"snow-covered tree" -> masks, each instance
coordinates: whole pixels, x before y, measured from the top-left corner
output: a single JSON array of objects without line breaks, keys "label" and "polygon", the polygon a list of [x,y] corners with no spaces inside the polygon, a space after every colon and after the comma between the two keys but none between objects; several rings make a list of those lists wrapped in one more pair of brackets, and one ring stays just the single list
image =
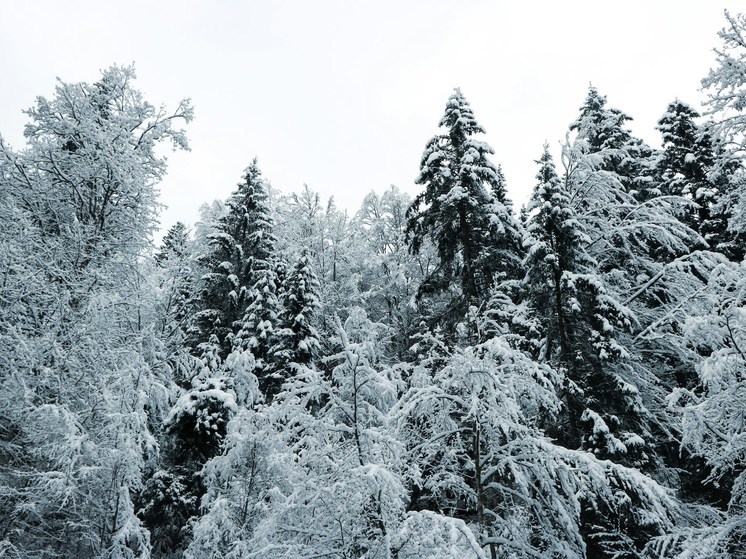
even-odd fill
[{"label": "snow-covered tree", "polygon": [[746,117],[743,113],[746,96],[746,81],[743,76],[746,65],[746,16],[742,14],[732,15],[725,10],[726,27],[719,32],[723,45],[716,49],[717,64],[702,81],[703,90],[707,95],[705,116],[711,120],[706,125],[718,156],[709,177],[721,187],[719,198],[712,209],[715,213],[728,219],[728,233],[732,240],[731,244],[736,253],[732,255],[738,262],[743,256],[742,244],[746,231],[744,192],[746,188],[743,169],[744,146],[746,142]]},{"label": "snow-covered tree", "polygon": [[372,191],[364,199],[361,207],[352,222],[353,238],[359,256],[351,268],[358,278],[358,286],[361,302],[372,319],[385,323],[391,327],[391,347],[400,359],[404,358],[411,344],[410,339],[420,318],[419,307],[413,303],[419,282],[429,273],[429,264],[438,259],[429,243],[421,249],[417,255],[410,255],[405,238],[406,212],[411,202],[410,197],[403,193],[394,185],[380,195]]},{"label": "snow-covered tree", "polygon": [[746,39],[744,32],[746,28],[746,15],[742,14],[731,15],[726,9],[725,13],[726,25],[718,34],[722,42],[722,46],[715,49],[717,64],[702,81],[702,87],[708,95],[706,115],[714,118],[712,128],[718,140],[723,142],[728,149],[742,152],[745,138],[746,116],[742,113],[746,107]]},{"label": "snow-covered tree", "polygon": [[[664,193],[650,176],[652,159],[637,150],[635,141],[591,149],[582,126],[574,137],[563,149],[564,183],[577,220],[583,227],[588,238],[585,249],[596,263],[591,269],[600,279],[609,295],[630,309],[636,318],[631,329],[616,331],[615,336],[630,357],[613,365],[614,375],[623,380],[626,396],[618,400],[622,410],[633,401],[635,422],[646,416],[646,427],[636,431],[647,441],[657,439],[671,448],[675,429],[665,411],[664,397],[671,384],[671,369],[677,370],[679,376],[686,376],[689,365],[681,360],[681,354],[673,338],[663,335],[663,331],[678,337],[679,324],[673,318],[687,302],[696,299],[702,280],[719,258],[692,249],[704,246],[702,238],[681,220],[691,202],[684,197]],[[630,176],[646,179],[636,187],[627,180]],[[639,168],[639,174],[625,175],[626,170]],[[647,451],[648,460],[657,458]]]},{"label": "snow-covered tree", "polygon": [[729,204],[723,203],[729,195],[728,191],[730,177],[737,169],[734,161],[723,161],[724,157],[718,155],[706,127],[699,127],[695,121],[701,115],[689,106],[677,100],[669,105],[666,112],[659,121],[658,128],[662,133],[663,147],[657,165],[661,181],[660,190],[665,194],[682,197],[694,203],[686,211],[681,220],[701,235],[711,249],[722,252],[734,260],[739,261],[744,257],[741,244],[727,228],[731,217],[727,211]]},{"label": "snow-covered tree", "polygon": [[478,124],[470,106],[460,90],[456,89],[447,102],[445,113],[439,124],[445,131],[429,140],[422,157],[417,184],[424,185],[425,190],[416,196],[407,213],[407,233],[412,253],[419,253],[425,239],[430,239],[437,249],[441,264],[421,285],[420,292],[441,292],[447,289],[453,279],[460,279],[462,295],[467,301],[486,294],[496,275],[514,276],[520,263],[520,229],[506,200],[497,200],[492,192],[501,190],[501,179],[495,166],[488,157],[493,151],[490,146],[473,136],[484,133],[484,129]]},{"label": "snow-covered tree", "polygon": [[590,86],[586,99],[581,107],[579,116],[570,126],[570,130],[576,133],[575,142],[581,144],[585,153],[590,155],[596,154],[596,164],[599,169],[616,175],[624,190],[640,201],[649,197],[654,186],[652,182],[652,149],[641,140],[633,136],[625,124],[631,117],[618,109],[607,107],[607,100],[595,87]]},{"label": "snow-covered tree", "polygon": [[276,342],[276,336],[275,332],[278,318],[279,302],[277,296],[276,276],[273,269],[255,261],[252,277],[257,279],[248,291],[246,297],[249,303],[240,322],[240,329],[233,341],[233,351],[245,351],[250,352],[254,359],[253,373],[258,377],[261,390],[267,398],[271,399],[279,390],[282,383],[282,377],[275,368],[276,360],[274,353],[274,349]]},{"label": "snow-covered tree", "polygon": [[628,350],[618,342],[618,334],[630,330],[636,320],[633,314],[609,292],[601,276],[597,274],[597,264],[587,251],[590,240],[571,203],[567,187],[556,174],[551,156],[546,145],[539,163],[538,182],[528,207],[531,214],[527,226],[525,296],[533,312],[539,319],[542,340],[539,358],[562,369],[567,377],[563,392],[567,408],[567,430],[563,438],[566,444],[585,448],[604,458],[612,456],[633,464],[644,456],[645,443],[639,433],[644,423],[637,415],[644,411],[639,396],[639,389],[623,371],[627,367],[621,362],[630,358]]},{"label": "snow-covered tree", "polygon": [[[596,459],[593,455],[556,446],[545,437],[539,425],[560,410],[557,388],[563,383],[558,373],[547,365],[538,363],[497,336],[480,344],[445,355],[436,339],[422,340],[419,353],[424,358],[415,365],[408,381],[409,387],[391,412],[398,438],[406,444],[406,477],[411,487],[410,511],[434,511],[466,522],[487,557],[535,556],[558,557],[600,556],[603,546],[617,545],[620,552],[641,553],[649,535],[661,535],[671,528],[679,505],[666,490],[637,471]],[[599,533],[598,525],[615,526],[618,533]]]},{"label": "snow-covered tree", "polygon": [[[32,118],[26,129],[27,147],[17,155],[0,142],[2,232],[2,276],[11,280],[3,286],[0,342],[4,374],[0,376],[1,428],[0,492],[2,553],[11,557],[139,558],[150,556],[149,533],[135,514],[134,495],[141,490],[146,463],[158,452],[150,427],[162,419],[171,388],[158,355],[153,312],[155,298],[143,276],[143,264],[155,224],[155,185],[165,172],[165,159],[156,152],[165,141],[186,149],[186,137],[174,125],[193,116],[188,102],[182,102],[173,114],[151,106],[133,86],[134,69],[113,67],[103,71],[99,82],[70,84],[60,81],[51,100],[40,96],[28,114]],[[9,236],[22,233],[25,247]],[[15,283],[22,269],[24,287]]]},{"label": "snow-covered tree", "polygon": [[169,229],[155,258],[156,267],[152,274],[157,282],[157,289],[160,295],[157,308],[158,318],[157,330],[164,346],[164,351],[171,370],[171,377],[183,387],[188,387],[192,379],[188,376],[195,371],[186,346],[187,332],[193,307],[193,295],[195,287],[196,264],[192,253],[193,249],[188,230],[183,223],[178,222]]},{"label": "snow-covered tree", "polygon": [[285,280],[277,331],[275,336],[277,343],[271,350],[280,369],[285,369],[291,364],[309,366],[317,355],[320,347],[317,332],[313,324],[314,319],[320,304],[318,298],[320,287],[319,282],[312,267],[311,260],[308,253],[305,249]]},{"label": "snow-covered tree", "polygon": [[701,307],[701,313],[692,312],[684,327],[684,338],[687,345],[702,356],[697,365],[699,384],[690,388],[678,388],[670,397],[671,408],[681,416],[682,447],[705,460],[710,472],[704,483],[726,491],[729,497],[725,516],[712,514],[709,526],[685,531],[674,538],[686,543],[682,546],[673,544],[671,548],[679,552],[682,558],[688,549],[691,557],[715,558],[736,557],[743,553],[746,531],[746,437],[743,419],[744,413],[743,395],[746,390],[746,378],[743,373],[746,363],[744,348],[746,344],[746,270],[743,265],[723,264],[714,270],[707,285],[708,304]]},{"label": "snow-covered tree", "polygon": [[214,233],[209,235],[210,249],[202,258],[202,265],[208,271],[201,279],[196,312],[189,341],[197,355],[204,351],[213,336],[218,340],[220,357],[224,359],[232,348],[232,339],[241,327],[241,320],[249,303],[248,293],[259,277],[253,274],[255,269],[270,267],[270,260],[274,255],[274,244],[276,240],[272,231],[273,223],[267,203],[267,187],[256,160],[246,169],[242,181],[226,203],[228,210],[214,227]]},{"label": "snow-covered tree", "polygon": [[333,557],[389,557],[404,509],[405,493],[401,482],[398,445],[388,432],[385,416],[397,396],[392,377],[379,369],[375,334],[378,328],[368,320],[362,309],[356,309],[339,329],[339,352],[331,358],[333,367],[330,376],[301,365],[269,407],[257,412],[242,412],[231,421],[224,454],[208,463],[208,510],[195,529],[195,540],[187,552],[187,557],[212,557],[223,551],[230,557],[308,557],[318,555]]}]

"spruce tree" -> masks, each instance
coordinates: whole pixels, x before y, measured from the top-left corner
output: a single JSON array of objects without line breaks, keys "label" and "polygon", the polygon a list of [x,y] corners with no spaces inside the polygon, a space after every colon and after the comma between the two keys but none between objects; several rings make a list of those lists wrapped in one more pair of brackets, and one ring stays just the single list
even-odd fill
[{"label": "spruce tree", "polygon": [[249,302],[242,319],[240,329],[234,341],[234,351],[249,351],[254,357],[253,374],[259,379],[259,388],[267,399],[271,399],[279,390],[282,384],[282,378],[275,375],[274,367],[275,359],[273,349],[275,342],[275,328],[279,307],[277,296],[276,276],[273,269],[264,266],[254,270],[252,275],[257,279],[247,294]]},{"label": "spruce tree", "polygon": [[718,203],[728,195],[729,179],[739,165],[734,161],[718,156],[712,139],[706,127],[701,127],[694,121],[700,117],[699,113],[683,102],[676,100],[668,105],[666,112],[658,122],[658,130],[662,133],[663,150],[658,160],[657,167],[663,194],[685,197],[695,205],[688,208],[682,220],[701,235],[711,249],[725,254],[733,260],[740,261],[744,253],[740,240],[728,228],[728,222],[731,216],[724,205]]},{"label": "spruce tree", "polygon": [[442,265],[422,283],[421,292],[441,292],[446,290],[452,280],[460,279],[462,296],[468,302],[486,294],[496,274],[515,275],[520,263],[520,239],[519,226],[512,215],[507,199],[497,200],[492,192],[504,192],[498,170],[488,157],[494,153],[490,146],[474,137],[485,132],[477,122],[470,106],[460,90],[456,89],[447,102],[445,114],[439,124],[446,130],[429,141],[421,159],[420,174],[415,181],[426,189],[415,198],[407,213],[407,234],[412,253],[418,253],[427,238],[435,244]]},{"label": "spruce tree", "polygon": [[[645,406],[630,361],[632,357],[620,341],[636,322],[635,315],[609,291],[594,259],[589,253],[590,239],[572,204],[566,183],[557,176],[546,145],[539,163],[538,182],[528,207],[526,274],[524,282],[524,295],[536,319],[541,338],[538,355],[539,361],[547,361],[563,373],[564,426],[561,422],[549,426],[548,430],[562,445],[592,452],[597,458],[649,470],[651,462],[651,415]],[[610,557],[636,553],[656,532],[644,523],[627,517],[623,507],[601,506],[592,499],[581,499],[581,529],[588,556]]]},{"label": "spruce tree", "polygon": [[304,249],[299,259],[286,278],[276,334],[277,343],[273,349],[274,356],[281,371],[291,364],[303,365],[307,366],[311,364],[319,349],[318,333],[311,323],[320,305],[318,297],[320,285],[313,269],[308,251]]},{"label": "spruce tree", "polygon": [[248,294],[258,277],[253,273],[256,267],[267,266],[274,249],[275,238],[272,232],[273,223],[267,204],[267,187],[256,160],[245,170],[244,177],[238,188],[227,201],[228,213],[220,219],[216,227],[217,232],[209,237],[210,250],[202,259],[202,264],[208,271],[202,278],[200,291],[197,303],[198,311],[193,318],[193,323],[189,342],[196,356],[206,351],[211,339],[217,339],[219,356],[224,360],[231,351],[234,337],[242,327],[242,319],[250,301]]},{"label": "spruce tree", "polygon": [[652,171],[650,162],[654,151],[641,140],[633,136],[625,124],[633,118],[618,109],[607,107],[607,100],[595,87],[590,86],[585,101],[581,107],[579,116],[570,126],[570,130],[577,132],[577,141],[583,142],[585,154],[596,154],[600,160],[595,162],[596,168],[616,174],[625,191],[639,200],[644,200],[653,195],[651,180]]},{"label": "spruce tree", "polygon": [[[267,357],[262,350],[268,343],[276,305],[272,259],[275,239],[272,230],[272,220],[266,202],[266,186],[255,159],[245,172],[243,181],[227,201],[228,213],[220,218],[209,238],[210,251],[200,261],[208,271],[201,279],[200,292],[193,304],[198,310],[192,317],[187,344],[194,355],[189,385],[173,407],[165,425],[166,436],[160,469],[155,472],[143,493],[142,515],[154,532],[155,546],[161,556],[177,553],[187,545],[190,535],[190,520],[198,515],[200,501],[205,491],[201,470],[206,462],[220,453],[228,422],[238,408],[256,399],[252,386],[256,384],[255,373]],[[157,527],[167,517],[168,528]],[[257,340],[265,340],[265,344],[253,343]]]},{"label": "spruce tree", "polygon": [[[616,329],[630,329],[634,316],[608,293],[601,278],[595,272],[596,263],[586,250],[589,239],[572,206],[565,186],[556,173],[551,156],[546,145],[539,163],[538,182],[528,207],[531,214],[528,222],[525,288],[527,300],[543,326],[541,359],[562,368],[567,376],[565,390],[568,418],[568,438],[563,442],[574,447],[588,445],[603,455],[616,454],[623,447],[613,442],[614,437],[607,429],[603,434],[602,417],[593,425],[590,434],[583,435],[581,422],[592,422],[600,411],[619,407],[619,403],[610,401],[617,397],[624,399],[623,394],[613,392],[618,380],[607,374],[607,363],[628,354],[613,336]],[[607,423],[617,423],[610,413],[606,418]],[[603,442],[592,439],[601,435],[607,438]]]},{"label": "spruce tree", "polygon": [[159,276],[160,297],[158,330],[166,352],[173,379],[184,388],[189,387],[191,382],[189,375],[193,372],[185,343],[189,321],[193,308],[193,294],[195,286],[194,263],[188,229],[182,222],[177,222],[165,235],[161,246],[154,259],[157,265]]},{"label": "spruce tree", "polygon": [[176,260],[183,260],[188,254],[188,250],[189,234],[186,226],[182,221],[177,221],[167,232],[162,241],[161,246],[155,257],[155,261],[159,266],[163,266],[166,262]]}]

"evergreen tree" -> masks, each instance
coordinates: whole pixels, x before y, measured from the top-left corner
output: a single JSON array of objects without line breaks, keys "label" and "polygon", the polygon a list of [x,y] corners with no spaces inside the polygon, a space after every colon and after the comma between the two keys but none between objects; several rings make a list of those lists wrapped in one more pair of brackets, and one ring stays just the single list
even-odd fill
[{"label": "evergreen tree", "polygon": [[189,387],[191,380],[189,375],[193,370],[185,343],[188,325],[193,309],[193,294],[195,287],[195,277],[191,243],[186,225],[178,221],[165,235],[161,246],[155,257],[160,298],[158,307],[159,317],[158,331],[162,340],[173,379],[182,387]]},{"label": "evergreen tree", "polygon": [[740,261],[744,256],[743,240],[727,229],[731,217],[728,204],[718,203],[727,199],[730,179],[739,166],[735,161],[718,154],[707,128],[698,126],[694,120],[701,116],[688,105],[677,100],[668,105],[666,112],[658,123],[663,142],[663,151],[657,163],[663,193],[683,197],[693,202],[693,206],[688,209],[682,220],[701,235],[711,249],[721,252],[733,260]]},{"label": "evergreen tree", "polygon": [[449,99],[440,126],[447,130],[429,141],[421,159],[420,174],[415,181],[426,189],[415,198],[407,213],[407,233],[412,253],[419,253],[425,239],[432,239],[441,261],[441,266],[422,283],[421,292],[440,292],[447,289],[452,279],[460,278],[462,298],[469,301],[486,294],[496,274],[514,276],[520,264],[520,229],[504,199],[498,201],[492,193],[502,188],[498,170],[488,157],[494,151],[486,143],[476,140],[474,136],[485,132],[476,120],[469,104],[457,88]]},{"label": "evergreen tree", "polygon": [[287,276],[284,289],[276,334],[277,343],[272,349],[279,371],[287,373],[287,367],[291,364],[309,366],[319,351],[318,333],[312,324],[313,319],[319,308],[320,304],[318,297],[320,286],[312,267],[308,251],[304,250],[296,264]]},{"label": "evergreen tree", "polygon": [[633,118],[618,109],[606,107],[606,97],[600,94],[595,87],[590,86],[584,103],[580,108],[580,116],[570,125],[570,129],[577,132],[576,142],[583,143],[583,151],[587,154],[595,154],[598,160],[594,163],[596,168],[613,173],[617,176],[625,191],[639,200],[644,200],[655,194],[652,179],[651,159],[654,152],[641,139],[635,138],[624,124]]},{"label": "evergreen tree", "polygon": [[217,340],[220,358],[224,359],[232,349],[232,340],[241,327],[244,314],[250,302],[248,293],[258,278],[254,273],[255,269],[268,266],[274,251],[275,238],[272,231],[273,223],[267,204],[267,188],[256,160],[245,171],[243,180],[227,202],[228,212],[216,225],[216,232],[209,236],[210,250],[202,259],[202,265],[209,271],[202,277],[199,297],[197,303],[198,310],[193,318],[189,342],[196,356],[205,351],[213,336]]},{"label": "evergreen tree", "polygon": [[[543,325],[541,359],[555,364],[564,370],[568,379],[565,392],[569,425],[567,443],[572,446],[588,446],[604,456],[627,452],[625,446],[617,442],[606,424],[618,422],[612,411],[620,408],[626,399],[620,381],[607,372],[607,362],[628,354],[613,336],[616,329],[629,329],[634,321],[632,314],[608,293],[601,278],[595,274],[596,263],[586,250],[589,239],[575,213],[566,190],[556,173],[550,153],[546,145],[539,163],[538,182],[528,207],[529,212],[533,212],[528,221],[525,289],[527,299]],[[581,437],[581,422],[593,422],[591,433]],[[593,408],[606,411],[604,421]]]},{"label": "evergreen tree", "polygon": [[507,182],[502,169],[502,165],[498,164],[496,172],[497,180],[491,185],[494,198],[508,208],[512,208],[512,201],[508,198],[507,187]]},{"label": "evergreen tree", "polygon": [[240,330],[234,340],[234,351],[249,351],[254,358],[253,374],[258,378],[260,390],[269,400],[277,394],[282,384],[282,378],[275,369],[276,361],[273,349],[275,345],[275,329],[278,317],[279,303],[277,299],[276,277],[273,269],[262,268],[253,270],[253,276],[257,278],[255,283],[248,292],[247,297],[250,302],[245,311],[241,324]]},{"label": "evergreen tree", "polygon": [[183,260],[187,257],[188,253],[189,234],[186,226],[182,221],[177,221],[167,232],[162,241],[160,249],[155,256],[155,260],[159,266],[163,266],[166,262],[174,260]]},{"label": "evergreen tree", "polygon": [[473,346],[449,349],[435,336],[421,336],[417,349],[419,360],[412,365],[407,387],[390,414],[398,440],[406,444],[405,478],[411,485],[410,511],[433,511],[465,522],[489,557],[615,557],[602,549],[615,541],[617,557],[640,557],[649,537],[670,531],[678,504],[662,488],[636,470],[555,444],[545,437],[539,425],[543,418],[555,416],[561,406],[556,390],[562,378],[548,363],[538,363],[526,354],[513,348],[499,335]]},{"label": "evergreen tree", "polygon": [[[192,361],[191,383],[173,407],[165,426],[166,441],[160,470],[156,470],[144,493],[142,511],[156,537],[154,543],[162,556],[179,552],[189,543],[191,519],[198,515],[200,501],[205,491],[202,470],[206,462],[220,453],[228,423],[239,407],[258,398],[253,387],[266,361],[276,306],[273,264],[274,245],[273,224],[266,202],[266,185],[255,160],[245,173],[243,181],[227,202],[228,212],[220,218],[209,238],[210,251],[202,259],[202,264],[210,271],[201,278],[201,294],[193,304],[199,309],[192,317],[187,342],[198,358]],[[159,516],[167,515],[169,519],[166,529],[158,529]]]}]

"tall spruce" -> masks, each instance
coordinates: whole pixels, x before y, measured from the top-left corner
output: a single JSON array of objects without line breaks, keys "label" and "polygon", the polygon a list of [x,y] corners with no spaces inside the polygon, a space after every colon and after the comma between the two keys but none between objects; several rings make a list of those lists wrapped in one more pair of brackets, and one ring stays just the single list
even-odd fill
[{"label": "tall spruce", "polygon": [[520,228],[513,216],[506,198],[497,200],[493,192],[503,193],[504,189],[498,169],[488,158],[494,152],[490,146],[474,137],[485,132],[477,122],[470,106],[460,90],[456,89],[447,102],[445,113],[439,124],[445,131],[429,140],[421,159],[420,174],[415,181],[426,189],[415,198],[407,213],[407,234],[412,253],[418,253],[427,238],[436,246],[441,262],[441,266],[422,283],[421,292],[441,292],[447,290],[452,281],[461,280],[461,295],[468,302],[486,294],[496,274],[515,276],[520,263]]},{"label": "tall spruce", "polygon": [[597,154],[599,160],[594,163],[598,169],[613,173],[618,177],[626,192],[632,194],[637,200],[643,200],[654,194],[652,180],[651,158],[654,151],[641,140],[633,136],[625,124],[633,118],[618,109],[607,107],[607,100],[595,87],[590,86],[585,101],[581,107],[579,116],[570,126],[570,130],[577,133],[576,141],[584,142],[584,151],[588,154]]},{"label": "tall spruce", "polygon": [[271,336],[273,315],[276,306],[272,260],[275,240],[272,230],[272,219],[266,204],[267,188],[255,159],[245,172],[243,181],[227,201],[228,213],[220,218],[209,238],[210,251],[202,257],[202,264],[208,271],[201,279],[199,296],[193,303],[198,310],[192,317],[187,343],[195,357],[189,385],[174,405],[164,425],[166,435],[160,468],[155,470],[143,492],[141,514],[152,533],[158,558],[180,554],[191,538],[192,519],[198,516],[200,503],[205,491],[202,471],[205,464],[221,452],[228,423],[240,407],[255,399],[256,373],[267,357],[253,341]]},{"label": "tall spruce", "polygon": [[320,285],[312,266],[311,259],[307,250],[303,250],[297,262],[286,278],[276,334],[277,343],[273,350],[278,366],[287,374],[286,368],[291,364],[309,366],[319,350],[318,334],[312,323],[314,317],[320,306],[318,296],[320,289]]},{"label": "tall spruce", "polygon": [[253,357],[254,363],[252,372],[258,378],[260,390],[267,399],[274,397],[278,392],[282,384],[282,377],[276,374],[274,350],[275,340],[275,327],[278,318],[279,304],[277,297],[277,287],[276,276],[273,268],[268,266],[261,266],[254,270],[252,274],[256,280],[247,294],[249,303],[242,318],[240,328],[233,342],[234,351],[249,351]]},{"label": "tall spruce", "polygon": [[267,203],[267,187],[256,160],[246,170],[242,181],[227,202],[228,213],[220,219],[209,239],[210,251],[202,257],[202,264],[208,271],[202,278],[200,291],[197,304],[199,309],[193,319],[193,326],[189,342],[196,355],[209,351],[207,347],[216,339],[218,346],[218,355],[223,359],[231,352],[234,337],[241,328],[243,316],[250,302],[248,294],[257,279],[255,269],[266,268],[274,250],[275,239],[272,230],[273,224]]},{"label": "tall spruce", "polygon": [[[610,399],[624,396],[612,389],[617,379],[608,378],[605,363],[628,354],[613,336],[616,329],[630,329],[635,317],[608,293],[601,278],[595,272],[596,263],[586,250],[589,238],[577,218],[565,186],[556,173],[551,155],[546,145],[539,163],[538,181],[528,207],[530,214],[527,229],[527,247],[525,288],[528,301],[544,327],[541,360],[550,362],[563,369],[567,377],[564,396],[567,404],[568,436],[564,442],[572,447],[586,446],[605,456],[622,449],[605,424],[617,423],[618,419],[599,415],[599,411],[620,407]],[[583,433],[582,423],[593,422],[590,432]]]},{"label": "tall spruce", "polygon": [[179,221],[168,230],[154,259],[157,265],[159,292],[160,290],[158,332],[163,343],[173,380],[186,389],[191,383],[190,374],[194,372],[188,350],[185,346],[189,321],[193,310],[193,294],[195,286],[194,262],[189,232],[185,224]]},{"label": "tall spruce", "polygon": [[695,121],[700,117],[699,113],[683,102],[676,100],[668,105],[666,112],[658,122],[658,129],[662,135],[663,150],[657,164],[661,184],[660,189],[665,194],[684,197],[693,203],[682,218],[685,223],[700,234],[711,249],[725,254],[733,260],[740,261],[744,254],[742,239],[727,229],[730,216],[728,205],[719,204],[728,194],[730,176],[738,169],[738,163],[731,158],[725,158],[719,154],[707,127],[699,126]]}]

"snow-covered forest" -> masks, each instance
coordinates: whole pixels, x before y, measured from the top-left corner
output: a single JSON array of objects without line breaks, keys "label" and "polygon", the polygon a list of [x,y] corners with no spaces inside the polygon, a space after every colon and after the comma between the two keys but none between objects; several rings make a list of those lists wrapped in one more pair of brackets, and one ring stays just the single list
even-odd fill
[{"label": "snow-covered forest", "polygon": [[746,15],[726,15],[716,65],[701,83],[708,102],[700,111],[676,99],[660,110],[660,147],[648,145],[629,130],[627,115],[591,86],[573,116],[559,157],[536,145],[536,178],[530,201],[519,209],[512,204],[498,158],[464,93],[456,88],[425,139],[414,199],[395,187],[369,194],[354,215],[308,188],[288,196],[272,188],[258,161],[251,161],[228,200],[205,203],[198,223],[172,225],[158,246],[158,183],[167,172],[164,147],[188,149],[186,127],[194,113],[188,100],[170,108],[151,104],[138,92],[133,67],[111,66],[94,83],[59,83],[52,98],[40,97],[27,112],[26,145],[16,151],[0,140],[0,558],[328,559],[746,558]]}]

